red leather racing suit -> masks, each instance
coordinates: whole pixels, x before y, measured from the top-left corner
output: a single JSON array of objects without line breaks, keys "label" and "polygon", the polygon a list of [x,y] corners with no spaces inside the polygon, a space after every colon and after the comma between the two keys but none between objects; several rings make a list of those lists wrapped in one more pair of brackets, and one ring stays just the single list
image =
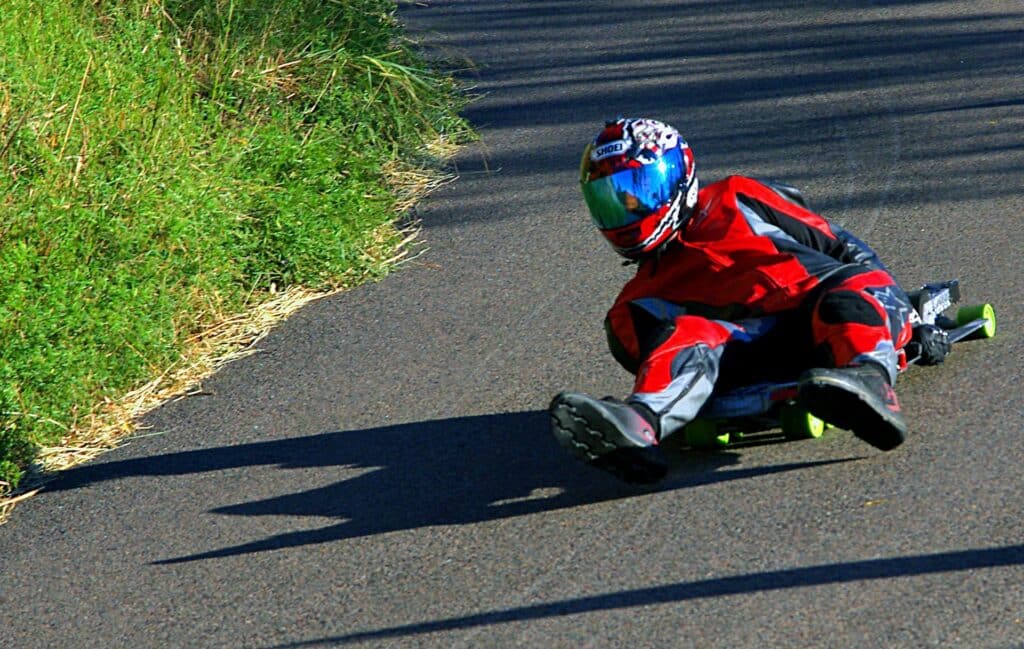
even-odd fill
[{"label": "red leather racing suit", "polygon": [[839,367],[873,362],[883,368],[893,383],[903,361],[902,349],[911,338],[910,305],[907,296],[867,244],[806,208],[798,190],[734,175],[701,189],[693,216],[682,232],[655,257],[642,261],[634,278],[627,283],[609,311],[605,325],[614,358],[637,377],[630,401],[645,405],[657,416],[663,438],[692,420],[715,388],[770,378],[794,380],[799,371],[812,367]]}]

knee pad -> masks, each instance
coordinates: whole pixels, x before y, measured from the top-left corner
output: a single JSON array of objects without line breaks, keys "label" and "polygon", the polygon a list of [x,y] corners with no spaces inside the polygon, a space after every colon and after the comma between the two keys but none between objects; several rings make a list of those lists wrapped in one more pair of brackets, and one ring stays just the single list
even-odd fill
[{"label": "knee pad", "polygon": [[886,320],[880,312],[878,306],[870,301],[861,293],[848,290],[836,290],[825,294],[821,299],[817,307],[817,315],[824,324],[861,324],[869,326],[882,326],[886,324]]}]

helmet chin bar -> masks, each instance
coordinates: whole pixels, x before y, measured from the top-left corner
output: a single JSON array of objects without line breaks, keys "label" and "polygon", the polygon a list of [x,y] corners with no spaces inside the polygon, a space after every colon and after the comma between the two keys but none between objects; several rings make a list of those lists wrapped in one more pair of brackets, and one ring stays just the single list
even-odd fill
[{"label": "helmet chin bar", "polygon": [[659,222],[658,226],[654,232],[641,243],[628,249],[616,248],[617,252],[623,256],[632,259],[636,259],[658,247],[665,237],[666,231],[677,231],[681,224],[680,218],[682,193],[680,190],[675,196],[666,213]]},{"label": "helmet chin bar", "polygon": [[625,249],[615,247],[616,251],[623,256],[635,260],[655,250],[669,240],[665,235],[666,230],[679,231],[690,220],[697,202],[699,191],[699,181],[695,176],[685,194],[685,211],[683,207],[683,192],[678,190],[665,216],[659,221],[659,226],[651,235],[638,245]]}]

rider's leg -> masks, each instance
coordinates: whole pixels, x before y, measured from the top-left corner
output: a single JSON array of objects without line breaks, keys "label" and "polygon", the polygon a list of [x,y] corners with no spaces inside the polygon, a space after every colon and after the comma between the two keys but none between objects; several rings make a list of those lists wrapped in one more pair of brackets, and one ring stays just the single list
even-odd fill
[{"label": "rider's leg", "polygon": [[638,372],[632,394],[626,400],[650,421],[661,440],[673,434],[692,421],[711,394],[720,373],[722,357],[729,342],[749,340],[749,335],[743,326],[727,322],[685,315],[676,318],[672,332],[643,362]]},{"label": "rider's leg", "polygon": [[733,324],[686,315],[675,318],[664,330],[666,334],[642,364],[639,369],[633,394],[624,402],[613,399],[596,399],[579,393],[562,393],[555,397],[549,409],[554,436],[563,447],[578,458],[632,482],[655,482],[665,474],[668,465],[658,456],[657,441],[678,430],[694,417],[709,395],[719,374],[719,364],[726,342],[745,335],[744,328]]},{"label": "rider's leg", "polygon": [[818,364],[828,367],[842,367],[871,364],[881,369],[890,384],[894,384],[903,360],[901,351],[911,337],[910,315],[913,310],[906,295],[887,272],[877,270],[844,275],[828,282],[820,289],[812,310],[811,333],[815,345]]},{"label": "rider's leg", "polygon": [[843,274],[829,282],[818,292],[812,307],[811,332],[818,368],[806,372],[800,381],[799,398],[813,414],[837,426],[851,430],[860,438],[881,449],[888,450],[902,443],[906,435],[906,427],[892,386],[903,361],[901,350],[911,337],[910,313],[912,308],[904,293],[887,272],[877,270]]}]

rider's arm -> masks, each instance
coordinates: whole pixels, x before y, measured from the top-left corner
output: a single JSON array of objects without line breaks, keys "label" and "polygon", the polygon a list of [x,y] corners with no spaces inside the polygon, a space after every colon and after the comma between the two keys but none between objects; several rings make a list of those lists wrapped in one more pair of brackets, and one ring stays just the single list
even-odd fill
[{"label": "rider's arm", "polygon": [[776,227],[798,243],[823,253],[843,263],[856,263],[875,269],[887,270],[873,250],[864,242],[841,227],[828,221],[807,208],[802,193],[794,187],[781,184],[746,179],[736,190],[736,201],[741,210],[750,217]]},{"label": "rider's arm", "polygon": [[888,271],[875,252],[870,246],[840,226],[830,223],[830,227],[838,241],[842,243],[842,248],[839,252],[839,256],[832,255],[841,261],[848,263],[857,263],[873,269],[879,269]]}]

